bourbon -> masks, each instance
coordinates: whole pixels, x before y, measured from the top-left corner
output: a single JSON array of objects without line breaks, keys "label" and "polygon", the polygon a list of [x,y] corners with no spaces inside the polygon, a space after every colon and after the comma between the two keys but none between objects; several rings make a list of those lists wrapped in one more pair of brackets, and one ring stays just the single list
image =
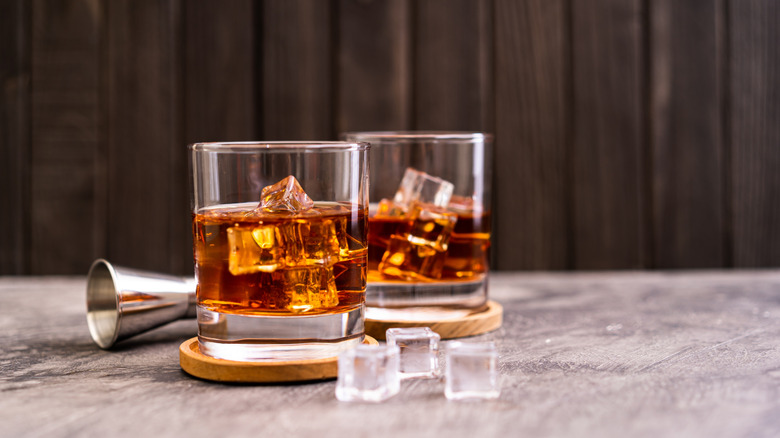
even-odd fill
[{"label": "bourbon", "polygon": [[200,307],[216,312],[252,316],[317,315],[345,312],[360,307],[365,298],[367,253],[366,242],[366,210],[348,203],[315,203],[313,207],[303,212],[267,212],[253,204],[236,204],[210,207],[193,214],[194,254],[198,284],[197,299]]},{"label": "bourbon", "polygon": [[[430,245],[416,244],[414,236],[427,233],[434,233],[445,227],[446,220],[439,217],[422,217],[414,215],[392,216],[375,215],[369,218],[368,227],[368,275],[370,281],[405,281],[426,282],[462,280],[466,281],[479,279],[488,271],[490,244],[490,212],[450,212],[456,218],[451,232],[441,234],[447,236],[447,242],[441,242],[435,238],[423,237],[423,240],[432,239]],[[397,265],[401,269],[393,269]]]}]

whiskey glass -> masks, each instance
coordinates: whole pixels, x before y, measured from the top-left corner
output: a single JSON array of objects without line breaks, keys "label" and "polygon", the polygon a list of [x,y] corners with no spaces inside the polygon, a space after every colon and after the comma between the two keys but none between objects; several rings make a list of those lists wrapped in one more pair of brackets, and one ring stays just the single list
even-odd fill
[{"label": "whiskey glass", "polygon": [[478,132],[397,131],[393,132],[349,132],[341,135],[346,141],[371,143],[370,205],[368,237],[368,259],[367,318],[385,320],[416,318],[414,314],[443,318],[460,316],[484,307],[487,302],[491,222],[492,135]]},{"label": "whiskey glass", "polygon": [[299,360],[335,357],[341,351],[356,345],[363,340],[367,267],[368,168],[368,144],[356,142],[225,142],[190,144],[191,196],[199,348],[201,352],[212,357],[240,361]]}]

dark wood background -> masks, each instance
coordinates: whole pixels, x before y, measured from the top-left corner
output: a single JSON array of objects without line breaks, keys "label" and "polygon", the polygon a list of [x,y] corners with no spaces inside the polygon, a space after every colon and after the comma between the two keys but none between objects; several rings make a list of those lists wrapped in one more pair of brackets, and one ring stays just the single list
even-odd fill
[{"label": "dark wood background", "polygon": [[333,139],[344,130],[405,129],[485,130],[496,134],[494,177],[494,268],[535,270],[715,268],[780,266],[780,2],[773,0],[230,0],[0,0],[0,274],[84,274],[94,257],[105,257],[118,264],[174,273],[192,272],[185,144],[195,141]]}]

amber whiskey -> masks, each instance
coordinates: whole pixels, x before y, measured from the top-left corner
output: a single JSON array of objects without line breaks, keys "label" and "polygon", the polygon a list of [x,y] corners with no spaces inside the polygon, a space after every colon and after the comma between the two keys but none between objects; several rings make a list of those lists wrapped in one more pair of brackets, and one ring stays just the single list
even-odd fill
[{"label": "amber whiskey", "polygon": [[290,315],[312,315],[344,312],[359,307],[364,301],[367,259],[366,236],[366,210],[348,203],[315,203],[314,207],[301,213],[264,211],[251,205],[241,204],[214,207],[202,210],[193,215],[194,254],[198,284],[197,296],[198,304],[206,309],[222,313],[275,316]]},{"label": "amber whiskey", "polygon": [[[421,217],[413,215],[393,216],[373,216],[369,218],[368,233],[368,273],[370,281],[434,281],[473,280],[482,277],[488,270],[490,243],[490,214],[486,212],[451,212],[456,218],[453,229],[441,234],[447,234],[447,242],[437,242],[435,238],[430,240],[436,244],[426,245],[415,245],[414,236],[426,233],[434,233],[445,227],[446,221],[434,215],[430,217]],[[401,266],[406,261],[408,269],[389,269],[388,266]],[[394,257],[406,260],[390,260]]]}]

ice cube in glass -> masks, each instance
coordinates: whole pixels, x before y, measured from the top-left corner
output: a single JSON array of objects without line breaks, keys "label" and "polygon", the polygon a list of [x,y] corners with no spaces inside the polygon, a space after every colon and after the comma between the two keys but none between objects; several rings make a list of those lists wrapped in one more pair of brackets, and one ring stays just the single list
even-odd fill
[{"label": "ice cube in glass", "polygon": [[301,220],[298,225],[301,239],[303,243],[305,257],[307,265],[323,266],[331,266],[339,261],[341,246],[337,234],[335,220],[326,219],[321,221],[311,221]]},{"label": "ice cube in glass", "polygon": [[440,335],[435,332],[428,327],[411,327],[407,328],[391,328],[386,331],[387,346],[397,346],[400,351],[400,357],[399,372],[402,379],[417,378],[434,378],[439,375],[438,364],[438,350]]},{"label": "ice cube in glass", "polygon": [[[300,267],[307,266],[304,249],[304,240],[301,235],[300,224],[295,222],[271,224],[262,224],[263,215],[258,216],[259,225],[251,227],[243,226],[235,226],[227,229],[229,252],[229,271],[234,275],[252,274],[261,272],[270,273],[286,267]],[[309,239],[308,245],[312,246],[320,243],[321,239]]]},{"label": "ice cube in glass", "polygon": [[410,167],[406,169],[404,175],[397,191],[393,199],[394,203],[406,209],[408,209],[413,202],[420,202],[444,208],[449,204],[455,186],[450,182]]},{"label": "ice cube in glass", "polygon": [[277,282],[284,285],[284,292],[290,299],[286,307],[290,311],[296,313],[301,313],[322,307],[321,296],[321,269],[319,268],[299,267],[301,268],[289,268],[276,271],[272,275],[278,277]]},{"label": "ice cube in glass", "polygon": [[261,272],[273,272],[282,266],[283,260],[283,249],[277,237],[277,227],[273,225],[260,225],[252,228],[239,226],[227,228],[227,234],[229,250],[229,269],[231,274],[240,275]]},{"label": "ice cube in glass", "polygon": [[397,394],[400,390],[399,363],[399,348],[395,346],[361,344],[352,349],[341,352],[338,359],[338,379],[335,393],[337,398],[342,401],[381,402]]},{"label": "ice cube in glass", "polygon": [[392,236],[389,244],[378,267],[379,271],[388,276],[402,278],[408,280],[428,280],[440,278],[445,260],[448,243],[457,221],[457,215],[446,210],[429,204],[422,204],[415,202],[409,215],[409,223],[400,233]]},{"label": "ice cube in glass", "polygon": [[333,267],[328,267],[326,268],[322,268],[320,273],[321,283],[320,299],[322,307],[333,307],[337,306],[339,302],[338,295],[338,290],[336,284]]},{"label": "ice cube in glass", "polygon": [[314,203],[305,192],[300,184],[294,176],[290,175],[274,184],[264,187],[261,192],[261,199],[260,208],[266,211],[273,212],[291,212],[295,213],[307,211],[313,207]]},{"label": "ice cube in glass", "polygon": [[445,396],[450,400],[491,399],[499,398],[500,392],[497,364],[499,355],[493,342],[478,343],[456,342],[449,343],[445,351],[446,364],[445,369]]}]

